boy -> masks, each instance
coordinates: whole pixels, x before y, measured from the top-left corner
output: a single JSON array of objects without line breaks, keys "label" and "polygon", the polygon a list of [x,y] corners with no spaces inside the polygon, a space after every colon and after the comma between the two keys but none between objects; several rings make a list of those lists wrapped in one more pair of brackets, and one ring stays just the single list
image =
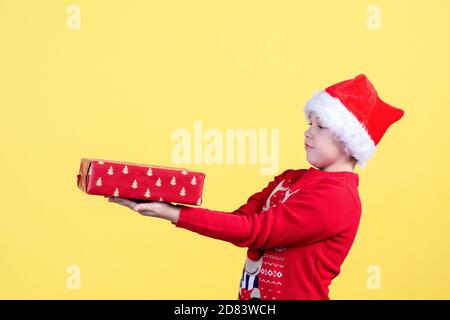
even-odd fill
[{"label": "boy", "polygon": [[289,169],[277,176],[261,191],[249,197],[247,203],[231,213],[160,202],[138,203],[127,199],[108,197],[109,201],[124,205],[144,215],[168,219],[177,227],[187,229],[205,236],[230,242],[240,247],[248,247],[246,259],[242,274],[238,299],[242,300],[253,299],[273,300],[278,299],[329,299],[329,284],[340,272],[340,268],[352,245],[358,229],[361,212],[361,204],[358,191],[359,175],[353,172],[356,163],[363,168],[375,151],[375,147],[391,124],[399,120],[405,112],[380,100],[372,84],[363,73],[354,78],[337,83],[314,95],[305,105],[304,114],[310,126],[304,135],[307,161],[313,166],[307,169]]}]

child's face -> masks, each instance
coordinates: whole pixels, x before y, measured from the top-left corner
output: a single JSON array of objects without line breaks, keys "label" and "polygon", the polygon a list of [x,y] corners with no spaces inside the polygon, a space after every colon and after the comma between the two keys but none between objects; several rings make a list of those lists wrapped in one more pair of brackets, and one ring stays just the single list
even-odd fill
[{"label": "child's face", "polygon": [[307,161],[312,165],[320,169],[325,168],[339,161],[345,161],[349,159],[349,155],[345,153],[341,142],[337,140],[330,130],[322,125],[319,118],[318,119],[314,113],[311,113],[311,122],[309,123],[310,127],[305,132],[305,143],[313,148],[308,147],[305,145]]}]

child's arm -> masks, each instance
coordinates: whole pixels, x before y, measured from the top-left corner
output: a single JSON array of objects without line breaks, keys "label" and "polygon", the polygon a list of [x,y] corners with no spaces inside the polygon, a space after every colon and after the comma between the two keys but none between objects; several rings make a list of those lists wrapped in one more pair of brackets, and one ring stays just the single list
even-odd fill
[{"label": "child's arm", "polygon": [[348,224],[356,219],[352,196],[346,189],[325,181],[308,190],[304,188],[292,196],[284,203],[279,203],[274,207],[270,207],[268,211],[252,215],[237,214],[200,208],[189,207],[184,205],[180,206],[179,216],[175,224],[178,227],[184,228],[208,237],[226,241],[240,247],[247,247],[251,249],[266,249],[297,244],[306,244],[321,240],[344,231]]},{"label": "child's arm", "polygon": [[[260,213],[266,201],[270,194],[277,185],[285,178],[287,174],[294,170],[289,169],[274,177],[274,178],[262,191],[255,193],[248,198],[247,202],[234,211],[232,212],[234,213],[248,216]],[[251,260],[256,260],[262,255],[262,251],[258,249],[250,249],[250,247],[247,251],[247,255]]]},{"label": "child's arm", "polygon": [[275,207],[271,206],[266,212],[261,210],[266,198],[287,172],[286,171],[274,179],[266,188],[250,197],[248,202],[233,212],[226,212],[186,206],[162,202],[152,202],[139,204],[128,199],[108,197],[109,201],[116,202],[132,209],[143,215],[157,217],[169,220],[175,225],[209,237],[230,242],[240,247],[247,247],[251,249],[265,249],[296,244],[305,244],[320,240],[343,231],[352,219],[352,212],[353,200],[349,191],[342,187],[325,181],[309,189],[303,188],[292,196],[284,203],[279,202]]},{"label": "child's arm", "polygon": [[[287,169],[272,180],[263,190],[253,194],[248,198],[247,202],[232,212],[234,213],[247,216],[261,212],[262,209],[267,198],[280,181],[284,179],[289,172],[294,171],[291,169]],[[130,199],[118,197],[104,196],[110,202],[115,202],[139,212],[149,212],[148,216],[153,216],[158,217],[160,210],[161,212],[170,211],[167,209],[175,207],[171,203],[154,201]],[[173,212],[168,212],[165,217],[160,217],[174,222],[176,214]],[[152,210],[155,214],[151,214]]]}]

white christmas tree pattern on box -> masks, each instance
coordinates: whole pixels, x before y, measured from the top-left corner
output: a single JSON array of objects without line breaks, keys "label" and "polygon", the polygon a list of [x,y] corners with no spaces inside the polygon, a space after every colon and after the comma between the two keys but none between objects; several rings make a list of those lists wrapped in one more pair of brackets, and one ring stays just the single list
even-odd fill
[{"label": "white christmas tree pattern on box", "polygon": [[146,165],[124,162],[83,158],[80,167],[80,173],[78,176],[78,187],[89,194],[102,195],[152,201],[163,201],[180,203],[185,204],[201,205],[202,201],[202,195],[205,173],[176,168],[166,167],[151,165]]}]

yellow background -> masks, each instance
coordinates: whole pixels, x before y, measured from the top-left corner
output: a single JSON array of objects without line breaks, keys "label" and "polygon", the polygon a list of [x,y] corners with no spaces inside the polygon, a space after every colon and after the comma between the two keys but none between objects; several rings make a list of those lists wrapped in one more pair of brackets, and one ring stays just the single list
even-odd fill
[{"label": "yellow background", "polygon": [[[0,0],[0,121],[1,147],[0,298],[85,299],[236,299],[246,249],[180,229],[165,220],[145,217],[101,198],[84,194],[75,185],[81,156],[179,167],[171,162],[171,133],[178,128],[193,130],[194,120],[201,120],[205,129],[252,128],[280,129],[280,172],[288,168],[307,168],[302,136],[307,127],[301,110],[314,91],[365,72],[384,100],[405,110],[405,117],[391,127],[378,146],[376,154],[364,169],[358,168],[363,214],[355,244],[330,288],[331,299],[450,299],[450,207],[449,203],[450,37],[450,1],[241,1],[26,1]],[[211,165],[203,163],[179,165],[206,173],[203,208],[233,211],[273,178],[259,174],[260,164]],[[67,29],[67,6],[77,4],[81,10],[81,29]],[[81,289],[67,289],[67,266],[78,265],[81,269]],[[381,10],[381,30],[367,28],[368,6],[375,3]],[[381,272],[381,289],[370,289],[366,286],[369,265],[379,265]]]}]

